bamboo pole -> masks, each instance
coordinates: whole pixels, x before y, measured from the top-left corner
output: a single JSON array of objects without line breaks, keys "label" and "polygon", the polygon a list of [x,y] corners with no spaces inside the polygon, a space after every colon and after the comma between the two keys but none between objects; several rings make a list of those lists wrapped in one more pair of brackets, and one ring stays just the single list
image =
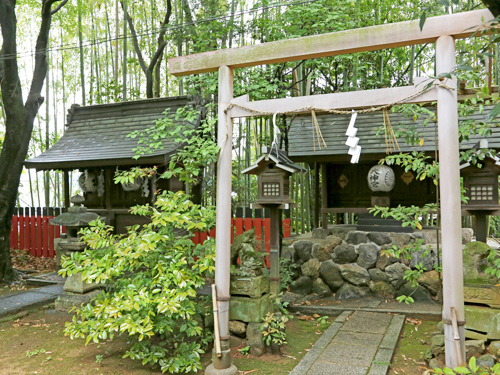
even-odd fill
[{"label": "bamboo pole", "polygon": [[213,304],[214,322],[214,327],[215,345],[216,353],[217,357],[221,357],[222,353],[221,352],[220,335],[219,326],[219,318],[217,306],[217,298],[216,285],[212,283],[212,300]]},{"label": "bamboo pole", "polygon": [[[446,366],[453,368],[459,365],[459,358],[455,349],[455,343],[452,323],[451,308],[455,308],[458,324],[458,330],[460,337],[461,358],[465,357],[464,307],[463,264],[461,241],[461,212],[458,135],[458,119],[456,79],[447,79],[444,83],[453,89],[438,87],[437,96],[439,157],[441,216],[442,226],[443,282],[443,314],[445,342]],[[442,36],[436,40],[436,69],[438,74],[453,71],[456,65],[455,54],[455,42],[452,36]]]}]

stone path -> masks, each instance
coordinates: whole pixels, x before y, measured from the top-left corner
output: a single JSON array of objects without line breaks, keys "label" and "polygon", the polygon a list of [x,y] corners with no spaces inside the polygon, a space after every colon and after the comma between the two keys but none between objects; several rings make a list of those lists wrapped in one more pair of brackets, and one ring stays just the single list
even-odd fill
[{"label": "stone path", "polygon": [[405,315],[394,315],[386,313],[359,311],[344,311],[323,334],[313,347],[290,374],[297,375],[386,375],[405,319]]},{"label": "stone path", "polygon": [[33,289],[0,297],[0,317],[17,314],[19,311],[38,307],[53,302],[57,297],[63,293],[63,284],[57,284]]}]

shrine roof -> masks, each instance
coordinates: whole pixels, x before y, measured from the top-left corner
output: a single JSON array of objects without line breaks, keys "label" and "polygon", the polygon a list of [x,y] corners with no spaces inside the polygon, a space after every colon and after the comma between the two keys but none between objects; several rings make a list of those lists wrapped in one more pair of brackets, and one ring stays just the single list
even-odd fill
[{"label": "shrine roof", "polygon": [[[165,116],[164,112],[168,109],[169,116],[174,116],[178,108],[182,108],[191,102],[189,96],[176,96],[178,97],[150,99],[118,103],[88,106],[73,106],[68,110],[66,130],[62,137],[48,150],[40,155],[28,160],[24,163],[27,168],[34,168],[38,170],[55,169],[73,169],[93,167],[163,164],[169,161],[171,156],[181,145],[170,139],[162,139],[162,147],[137,159],[132,159],[135,155],[134,149],[138,144],[138,138],[127,137],[131,132],[144,130],[155,125],[156,120]],[[193,121],[192,126],[198,126],[201,116],[199,116]]]},{"label": "shrine roof", "polygon": [[[289,142],[288,155],[294,162],[314,162],[327,161],[343,163],[350,161],[351,156],[347,154],[349,147],[345,145],[347,138],[346,132],[351,118],[351,115],[317,114],[319,128],[327,146],[320,149],[316,129],[314,131],[311,116],[297,116],[293,118],[287,118],[287,124],[291,123],[288,135]],[[400,113],[393,113],[389,110],[390,123],[395,132],[404,132],[396,139],[402,152],[421,151],[430,154],[435,152],[437,145],[437,127],[430,115],[424,114],[415,121],[410,117],[406,117]],[[385,137],[383,111],[368,113],[359,113],[354,126],[358,129],[356,136],[360,138],[358,144],[362,147],[360,161],[378,159],[386,155],[386,141]],[[500,127],[492,127],[492,134],[487,137],[490,148],[500,150]],[[492,107],[485,107],[482,114],[476,113],[467,117],[459,117],[459,122],[471,120],[484,121],[487,114]],[[470,149],[485,136],[473,135],[468,140],[460,143],[460,150]],[[418,134],[415,146],[409,146],[405,140],[405,131],[410,131]],[[427,106],[426,108],[436,114],[436,106]],[[313,143],[313,134],[316,141]]]}]

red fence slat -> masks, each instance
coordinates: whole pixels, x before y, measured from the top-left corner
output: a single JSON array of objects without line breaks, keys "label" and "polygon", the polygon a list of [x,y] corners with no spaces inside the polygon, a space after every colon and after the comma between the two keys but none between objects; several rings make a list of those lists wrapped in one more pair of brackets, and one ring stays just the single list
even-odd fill
[{"label": "red fence slat", "polygon": [[19,217],[15,214],[12,218],[11,223],[10,244],[11,248],[16,249],[20,248],[19,247],[19,234],[18,227]]}]

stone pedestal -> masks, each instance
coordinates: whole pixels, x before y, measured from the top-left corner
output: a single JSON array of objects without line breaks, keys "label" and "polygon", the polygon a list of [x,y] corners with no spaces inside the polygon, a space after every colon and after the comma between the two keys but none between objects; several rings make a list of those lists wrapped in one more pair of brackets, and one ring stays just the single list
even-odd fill
[{"label": "stone pedestal", "polygon": [[267,313],[273,313],[273,302],[271,297],[268,293],[259,298],[253,298],[236,296],[232,296],[230,302],[230,320],[239,320],[248,323],[252,322],[260,324]]},{"label": "stone pedestal", "polygon": [[87,304],[100,293],[100,290],[94,290],[84,294],[70,293],[66,293],[58,297],[55,302],[55,307],[57,311],[68,313],[72,308],[81,306],[83,304]]},{"label": "stone pedestal", "polygon": [[242,277],[232,276],[231,278],[230,291],[232,296],[247,296],[253,298],[260,298],[264,294],[269,292],[269,277],[261,275],[256,277]]},{"label": "stone pedestal", "polygon": [[500,287],[495,285],[474,285],[466,284],[464,287],[464,301],[469,303],[480,304],[486,305],[496,309],[500,309]]}]

